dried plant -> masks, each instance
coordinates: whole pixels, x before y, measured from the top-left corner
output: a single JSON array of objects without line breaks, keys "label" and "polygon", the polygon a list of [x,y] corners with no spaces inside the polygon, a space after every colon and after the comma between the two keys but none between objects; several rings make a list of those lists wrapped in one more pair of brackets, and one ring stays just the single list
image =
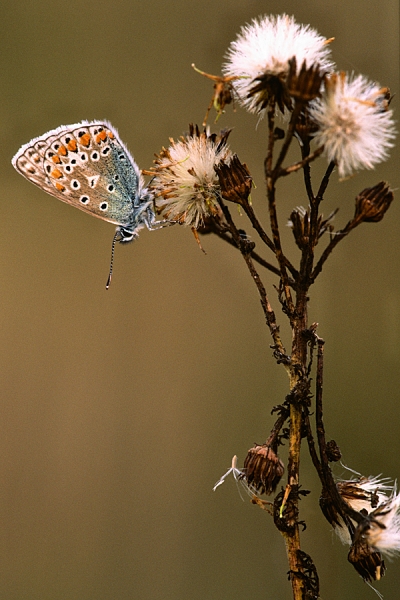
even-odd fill
[{"label": "dried plant", "polygon": [[[214,82],[213,100],[207,110],[214,104],[219,118],[233,98],[237,104],[265,120],[267,147],[264,166],[270,233],[259,220],[250,198],[252,187],[251,171],[228,146],[228,129],[215,134],[192,125],[189,133],[157,154],[148,191],[154,198],[157,212],[167,221],[189,226],[197,238],[202,234],[215,234],[239,250],[256,287],[272,340],[271,349],[277,364],[284,368],[289,378],[289,391],[284,401],[271,409],[277,418],[265,442],[250,448],[242,469],[238,469],[235,456],[229,471],[244,486],[252,501],[271,515],[286,544],[293,598],[297,600],[320,597],[317,569],[312,558],[300,549],[300,529],[305,525],[299,518],[299,500],[308,493],[300,484],[300,451],[305,441],[321,483],[320,504],[323,514],[344,542],[350,545],[348,560],[367,583],[381,579],[385,571],[383,555],[392,556],[400,552],[400,495],[387,480],[353,473],[348,481],[336,481],[329,464],[342,458],[336,441],[326,439],[323,417],[323,359],[324,341],[317,335],[317,324],[308,322],[308,302],[311,288],[337,244],[360,224],[381,222],[393,199],[393,192],[385,181],[363,190],[356,196],[354,217],[335,232],[333,222],[336,211],[324,218],[320,211],[321,203],[335,169],[342,180],[363,169],[370,169],[387,158],[395,135],[389,90],[365,78],[336,71],[330,53],[332,39],[326,39],[310,27],[297,24],[292,16],[264,16],[245,26],[230,46],[221,76],[212,76],[200,71]],[[277,187],[280,179],[301,170],[308,206],[294,208],[288,218],[300,256],[297,264],[292,263],[282,245],[278,213]],[[291,332],[292,346],[287,350],[284,346],[272,300],[259,271],[261,267],[277,275],[275,302],[280,306]],[[232,207],[236,203],[259,238],[258,247],[234,221]],[[312,162],[327,159],[326,172],[317,186],[312,180]],[[296,145],[300,158],[293,164],[286,165],[289,147]],[[285,466],[277,453],[281,444],[288,444],[288,458]],[[275,493],[281,482],[281,487],[270,503],[260,497]],[[263,257],[263,249],[272,256],[268,260]],[[315,387],[310,377],[315,368]],[[316,247],[323,246],[317,259]],[[224,482],[225,474],[214,487]]]}]

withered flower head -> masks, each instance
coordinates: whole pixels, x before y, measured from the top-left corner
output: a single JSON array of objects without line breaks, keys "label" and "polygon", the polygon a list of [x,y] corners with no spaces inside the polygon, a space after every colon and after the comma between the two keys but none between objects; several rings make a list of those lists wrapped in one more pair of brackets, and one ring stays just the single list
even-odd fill
[{"label": "withered flower head", "polygon": [[223,131],[218,135],[199,131],[198,127],[191,125],[189,133],[178,141],[170,140],[171,144],[168,149],[163,148],[156,158],[152,173],[154,177],[149,186],[150,192],[154,194],[156,207],[166,220],[190,226],[196,229],[202,225],[208,218],[218,218],[221,214],[218,199],[220,192],[219,181],[214,167],[222,160],[229,164],[232,154],[227,145],[227,140],[230,130]]},{"label": "withered flower head", "polygon": [[284,14],[279,16],[269,15],[253,20],[251,24],[242,27],[241,31],[236,40],[231,43],[227,55],[227,62],[223,68],[225,75],[238,78],[233,82],[233,87],[242,105],[253,113],[262,114],[271,99],[275,100],[280,110],[284,112],[286,108],[291,110],[292,102],[287,85],[287,80],[290,68],[290,61],[295,58],[296,66],[296,74],[300,76],[300,71],[303,67],[307,69],[317,64],[320,71],[329,71],[332,66],[329,56],[330,51],[327,39],[321,36],[309,26],[296,23],[293,17]]},{"label": "withered flower head", "polygon": [[364,221],[365,222],[377,222],[381,221],[393,200],[394,196],[392,191],[386,182],[381,182],[373,187],[364,189],[356,198],[355,203],[355,219]]},{"label": "withered flower head", "polygon": [[226,105],[233,102],[233,92],[232,81],[236,79],[236,77],[232,77],[216,76],[205,72],[199,69],[192,63],[192,68],[196,71],[214,82],[214,89],[212,98],[207,110],[203,123],[205,128],[209,113],[213,106],[216,111],[217,115],[215,122],[217,122],[220,116],[225,112],[224,109]]},{"label": "withered flower head", "polygon": [[335,440],[329,440],[326,445],[326,451],[327,457],[330,462],[336,462],[340,460],[342,456],[341,453],[340,449]]},{"label": "withered flower head", "polygon": [[355,511],[359,513],[359,519],[350,518],[351,535],[328,492],[324,489],[320,502],[324,515],[333,526],[336,532],[343,543],[351,545],[348,559],[365,581],[378,580],[384,575],[385,569],[382,554],[393,556],[400,553],[400,494],[396,494],[396,485],[391,484],[388,478],[360,476],[351,480],[338,481],[336,485],[343,500]]},{"label": "withered flower head", "polygon": [[268,495],[274,492],[284,472],[284,465],[274,450],[266,444],[262,445],[256,445],[248,451],[246,458],[244,462],[243,475],[249,485],[253,486],[259,493]]},{"label": "withered flower head", "polygon": [[[374,511],[382,507],[386,507],[395,493],[395,486],[390,484],[390,479],[378,476],[372,477],[373,476],[366,477],[360,476],[350,480],[341,480],[336,483],[337,488],[343,500],[354,510],[365,515],[374,515]],[[352,538],[342,518],[330,504],[329,499],[325,495],[322,499],[324,506],[321,504],[324,514],[335,528],[335,531],[343,543],[348,544],[352,544]],[[374,550],[382,551],[382,547],[378,547],[378,545],[370,543],[374,548]],[[396,532],[399,539],[397,543],[400,549],[400,531]],[[388,512],[391,514],[397,514],[395,509]],[[357,523],[353,522],[355,531],[358,527]],[[399,521],[398,526],[400,530],[400,517],[398,517]],[[371,526],[374,531],[376,530]]]}]

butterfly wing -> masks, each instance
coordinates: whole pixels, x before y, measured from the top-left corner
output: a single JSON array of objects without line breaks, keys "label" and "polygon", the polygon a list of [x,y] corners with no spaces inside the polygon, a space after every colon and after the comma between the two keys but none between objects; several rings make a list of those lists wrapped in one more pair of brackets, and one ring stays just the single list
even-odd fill
[{"label": "butterfly wing", "polygon": [[136,230],[142,225],[149,203],[141,201],[143,184],[139,168],[126,148],[120,140],[115,129],[107,122],[83,122],[77,124],[60,127],[34,139],[22,147],[14,157],[12,162],[17,171],[33,183],[51,195],[92,215],[115,224]]}]

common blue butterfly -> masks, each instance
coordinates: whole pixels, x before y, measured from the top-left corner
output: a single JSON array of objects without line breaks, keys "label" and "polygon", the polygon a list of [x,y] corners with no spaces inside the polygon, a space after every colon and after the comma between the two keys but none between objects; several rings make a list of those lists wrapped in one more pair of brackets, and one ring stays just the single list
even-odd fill
[{"label": "common blue butterfly", "polygon": [[127,243],[138,237],[138,231],[145,226],[149,229],[155,229],[164,223],[155,221],[154,205],[153,198],[144,185],[141,173],[134,159],[119,138],[117,131],[106,121],[83,121],[80,123],[59,127],[31,140],[21,147],[11,161],[15,169],[30,181],[51,195],[88,213],[118,226],[113,240],[110,272],[107,284],[108,289],[111,279],[115,242]]}]

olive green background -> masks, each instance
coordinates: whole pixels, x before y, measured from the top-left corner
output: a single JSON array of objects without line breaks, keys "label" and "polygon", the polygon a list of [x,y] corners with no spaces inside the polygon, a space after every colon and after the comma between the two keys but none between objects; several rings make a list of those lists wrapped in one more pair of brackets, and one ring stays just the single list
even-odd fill
[{"label": "olive green background", "polygon": [[[202,122],[212,86],[190,68],[191,63],[217,74],[227,48],[245,22],[261,14],[289,12],[327,37],[334,36],[333,57],[339,68],[364,74],[397,92],[392,107],[399,114],[397,1],[238,1],[168,2],[3,0],[0,6],[1,241],[0,460],[0,600],[164,600],[287,599],[291,597],[284,546],[267,513],[241,499],[231,479],[213,494],[212,488],[237,453],[241,465],[248,448],[266,438],[273,421],[269,411],[288,393],[287,377],[271,358],[270,340],[256,292],[239,254],[218,239],[202,238],[207,255],[200,252],[189,229],[175,227],[152,233],[144,230],[135,244],[117,248],[112,287],[105,292],[113,227],[56,201],[20,177],[9,162],[21,144],[59,125],[104,118],[113,122],[141,168],[150,168],[154,153],[187,130],[189,122]],[[341,446],[344,464],[365,475],[400,476],[400,418],[398,377],[400,369],[400,305],[399,208],[396,201],[382,223],[363,225],[339,245],[311,292],[310,321],[319,321],[319,334],[326,340],[325,411],[327,433]],[[323,600],[376,598],[347,562],[347,549],[337,540],[318,509],[319,486],[304,447],[302,467],[303,486],[313,491],[301,504],[301,518],[308,522],[301,542],[318,567]],[[257,186],[252,196],[255,209],[263,220],[266,215],[262,166],[266,146],[265,123],[239,109],[229,108],[219,124],[233,127],[230,145],[249,166]],[[393,151],[391,161],[340,184],[335,173],[323,204],[324,215],[339,206],[337,229],[351,216],[357,192],[384,179],[399,188],[399,151]],[[292,207],[306,203],[301,174],[284,179],[279,188],[280,217],[285,247],[294,262],[299,259],[286,221]],[[393,561],[378,588],[388,600],[399,597],[400,563]],[[291,338],[273,287],[276,277],[262,273],[288,346]],[[323,159],[313,167],[315,185],[326,167]],[[336,464],[335,474],[346,477],[344,468]],[[244,217],[236,221],[251,234]],[[271,259],[258,242],[257,249]]]}]

